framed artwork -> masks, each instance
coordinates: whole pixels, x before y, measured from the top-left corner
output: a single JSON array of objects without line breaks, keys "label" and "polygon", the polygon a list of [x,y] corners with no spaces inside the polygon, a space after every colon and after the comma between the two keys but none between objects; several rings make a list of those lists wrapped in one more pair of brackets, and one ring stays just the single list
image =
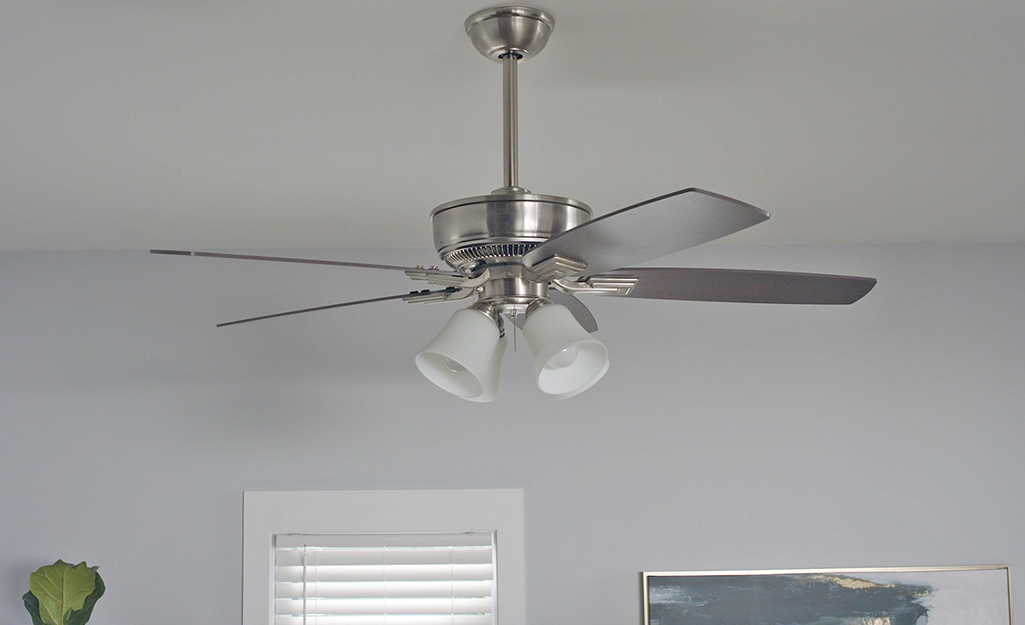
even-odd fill
[{"label": "framed artwork", "polygon": [[1009,568],[1005,566],[962,566],[954,567],[879,568],[758,571],[688,572],[643,572],[644,625],[1011,625]]}]

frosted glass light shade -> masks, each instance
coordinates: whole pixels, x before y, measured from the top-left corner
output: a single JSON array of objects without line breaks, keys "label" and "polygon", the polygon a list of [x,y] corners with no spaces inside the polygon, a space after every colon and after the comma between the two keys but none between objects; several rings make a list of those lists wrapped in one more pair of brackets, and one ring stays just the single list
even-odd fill
[{"label": "frosted glass light shade", "polygon": [[575,395],[591,387],[607,372],[609,364],[607,349],[583,329],[566,307],[558,304],[549,304],[536,309],[527,316],[523,326],[523,333],[533,355],[537,383],[540,390],[556,399],[564,399]]},{"label": "frosted glass light shade", "polygon": [[[500,338],[500,331],[495,321],[483,312],[469,308],[457,311],[435,339],[416,355],[415,362],[422,374],[439,387],[464,399],[479,398],[484,393]],[[497,395],[497,380],[495,386]]]},{"label": "frosted glass light shade", "polygon": [[485,403],[494,401],[498,395],[500,367],[507,346],[508,340],[506,336],[502,336],[493,352],[491,362],[485,375],[482,393],[476,397],[465,397],[464,399],[476,402]]}]

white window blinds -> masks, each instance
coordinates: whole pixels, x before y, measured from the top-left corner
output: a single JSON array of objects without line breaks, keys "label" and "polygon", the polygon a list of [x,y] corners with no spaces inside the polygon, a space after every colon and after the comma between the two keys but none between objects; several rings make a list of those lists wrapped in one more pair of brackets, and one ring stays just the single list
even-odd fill
[{"label": "white window blinds", "polygon": [[275,535],[275,625],[493,625],[495,621],[495,532],[466,533],[311,535]]}]

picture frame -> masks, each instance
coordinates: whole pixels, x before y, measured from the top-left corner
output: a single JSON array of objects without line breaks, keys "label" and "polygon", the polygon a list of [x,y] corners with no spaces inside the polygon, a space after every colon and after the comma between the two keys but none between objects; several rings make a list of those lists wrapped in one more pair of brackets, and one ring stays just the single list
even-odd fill
[{"label": "picture frame", "polygon": [[1009,567],[1003,565],[926,567],[673,572],[643,572],[643,625],[966,625],[1012,625]]}]

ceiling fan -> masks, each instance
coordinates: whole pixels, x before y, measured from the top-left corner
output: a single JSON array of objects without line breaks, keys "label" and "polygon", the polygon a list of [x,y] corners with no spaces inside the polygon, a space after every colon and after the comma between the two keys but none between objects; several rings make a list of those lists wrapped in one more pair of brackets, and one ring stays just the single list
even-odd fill
[{"label": "ceiling fan", "polygon": [[264,315],[217,324],[226,326],[301,313],[390,300],[425,303],[472,299],[473,305],[457,311],[438,336],[416,356],[416,365],[431,382],[463,399],[484,403],[497,398],[499,368],[506,345],[503,316],[521,330],[533,355],[538,387],[556,400],[574,396],[595,384],[609,368],[607,349],[589,334],[597,330],[596,320],[576,295],[699,301],[799,304],[851,304],[867,294],[877,282],[874,278],[771,271],[631,266],[723,237],[769,219],[767,212],[731,198],[693,188],[663,195],[593,219],[589,206],[571,198],[535,194],[518,185],[517,65],[542,51],[554,28],[554,18],[544,11],[518,5],[481,10],[466,19],[465,29],[477,51],[503,66],[504,185],[490,194],[444,202],[431,212],[435,246],[441,258],[453,270],[212,252],[155,250],[151,253],[344,266],[398,271],[438,288]]}]

